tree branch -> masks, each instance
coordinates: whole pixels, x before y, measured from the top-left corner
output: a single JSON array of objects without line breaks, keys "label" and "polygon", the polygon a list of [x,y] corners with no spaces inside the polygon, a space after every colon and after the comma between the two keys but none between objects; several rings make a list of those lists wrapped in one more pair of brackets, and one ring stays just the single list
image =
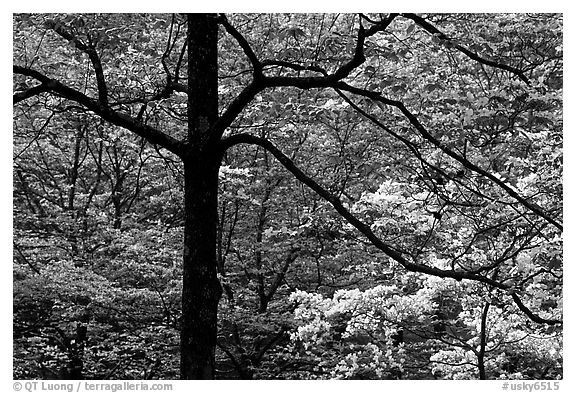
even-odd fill
[{"label": "tree branch", "polygon": [[59,35],[71,43],[80,50],[88,55],[94,69],[97,83],[99,102],[103,107],[108,107],[108,93],[102,66],[99,56],[94,45],[88,36],[89,44],[84,43],[65,29],[61,23],[53,21],[47,22],[47,26],[55,31]]},{"label": "tree branch", "polygon": [[[289,67],[295,70],[309,70],[319,72],[324,76],[291,77],[285,76],[278,76],[274,77],[264,76],[263,83],[265,87],[294,87],[302,89],[324,88],[329,87],[346,91],[378,101],[386,105],[398,108],[402,113],[419,132],[422,137],[467,168],[490,180],[501,188],[509,195],[531,211],[562,231],[563,226],[538,206],[519,195],[517,191],[495,176],[487,171],[474,164],[442,143],[432,135],[406,107],[402,102],[393,100],[383,97],[380,93],[353,87],[341,81],[355,68],[361,65],[364,61],[363,46],[366,37],[379,31],[383,31],[397,15],[391,14],[382,24],[375,25],[367,31],[360,25],[355,53],[352,59],[332,74],[328,74],[319,67],[302,66],[287,62],[282,62],[267,60],[262,65],[277,65]],[[414,20],[435,34],[443,34],[432,25],[422,18],[413,14],[405,14],[406,17]],[[504,69],[523,76],[522,71],[513,68],[476,57],[472,58],[485,64]]]},{"label": "tree branch", "polygon": [[275,66],[289,68],[295,71],[311,71],[320,73],[324,76],[329,76],[326,70],[320,67],[313,65],[304,65],[298,64],[283,60],[275,60],[267,59],[262,62],[263,67],[270,66]]},{"label": "tree branch", "polygon": [[352,71],[365,62],[364,47],[365,39],[368,35],[361,23],[358,30],[355,49],[353,57],[347,62],[341,66],[332,74],[327,73],[319,67],[311,66],[304,67],[289,63],[270,60],[263,61],[263,65],[284,65],[297,70],[300,68],[320,72],[323,76],[312,77],[264,76],[264,83],[266,87],[274,87],[291,86],[303,89],[307,89],[329,87],[333,86],[337,82],[349,76]]},{"label": "tree branch", "polygon": [[43,84],[41,84],[21,92],[14,93],[13,98],[13,104],[15,104],[25,100],[41,93],[49,91],[49,89]]},{"label": "tree branch", "polygon": [[233,26],[229,22],[225,14],[219,14],[219,23],[223,25],[225,29],[238,43],[248,58],[253,67],[254,71],[255,78],[257,79],[262,72],[262,64],[258,59],[251,46],[244,36]]},{"label": "tree branch", "polygon": [[520,69],[483,58],[476,53],[473,52],[459,44],[456,43],[449,37],[425,19],[413,13],[407,13],[401,15],[414,21],[418,25],[428,32],[436,36],[440,39],[449,42],[458,50],[471,59],[485,65],[507,71],[519,77],[522,81],[528,85],[530,85],[530,81],[528,79]]},{"label": "tree branch", "polygon": [[[480,274],[467,271],[446,270],[410,262],[401,254],[378,238],[367,225],[362,222],[356,217],[342,204],[340,200],[315,181],[300,170],[293,161],[266,139],[247,134],[237,134],[223,140],[221,146],[224,151],[237,144],[254,144],[262,147],[276,157],[278,161],[300,181],[305,184],[333,206],[338,213],[365,236],[375,247],[382,251],[409,271],[426,274],[443,278],[452,278],[459,281],[463,279],[485,283],[492,287],[509,291],[511,286]],[[563,321],[542,318],[535,314],[523,304],[517,294],[513,292],[512,297],[519,309],[535,322],[549,324],[559,324]]]},{"label": "tree branch", "polygon": [[272,298],[280,286],[291,264],[295,261],[298,256],[299,248],[293,248],[290,252],[286,258],[282,267],[281,271],[276,274],[274,280],[270,286],[268,291],[265,295],[268,300]]},{"label": "tree branch", "polygon": [[283,326],[281,326],[279,331],[275,334],[273,336],[258,352],[253,355],[253,359],[255,364],[259,364],[262,360],[266,352],[285,334],[286,330]]},{"label": "tree branch", "polygon": [[[354,54],[352,58],[340,67],[331,75],[320,67],[312,66],[303,66],[285,61],[269,60],[259,61],[248,42],[227,20],[222,14],[219,21],[231,35],[235,38],[254,67],[254,79],[232,102],[215,124],[212,139],[219,139],[225,130],[252,99],[261,91],[269,87],[292,86],[307,89],[331,86],[335,83],[345,78],[365,61],[364,50],[365,38],[385,29],[397,15],[392,14],[381,23],[372,27],[367,33],[360,23]],[[271,77],[263,75],[263,67],[274,65],[287,67],[298,71],[307,70],[318,72],[324,75],[317,77],[291,77],[283,76]]]},{"label": "tree branch", "polygon": [[390,13],[387,18],[380,21],[381,22],[376,22],[369,19],[364,15],[360,14],[361,18],[373,24],[374,25],[366,30],[365,35],[367,37],[371,36],[379,32],[385,31],[386,29],[399,14],[395,13]]},{"label": "tree branch", "polygon": [[539,316],[534,313],[525,305],[523,303],[519,297],[516,293],[512,293],[512,297],[514,302],[522,312],[526,314],[531,320],[537,323],[553,325],[557,324],[561,324],[562,322],[561,320],[553,319],[546,319]]},{"label": "tree branch", "polygon": [[166,85],[167,87],[171,84],[172,76],[169,69],[167,64],[167,60],[169,56],[176,41],[176,37],[174,40],[174,43],[171,42],[172,40],[173,29],[175,21],[175,16],[173,13],[172,16],[169,33],[167,40],[166,47],[162,55],[161,59],[161,63],[163,68],[166,75]]},{"label": "tree branch", "polygon": [[41,273],[39,269],[33,264],[29,261],[29,260],[24,254],[20,248],[17,244],[17,243],[13,241],[13,246],[14,248],[17,252],[20,257],[20,259],[26,263],[35,273],[39,274]]},{"label": "tree branch", "polygon": [[30,77],[35,79],[45,86],[46,91],[58,96],[78,103],[110,123],[126,129],[145,139],[151,143],[156,144],[168,150],[177,155],[182,156],[184,149],[184,143],[153,127],[143,124],[125,113],[117,112],[103,106],[97,101],[87,96],[79,91],[64,85],[60,82],[32,69],[14,65],[13,70],[14,73]]},{"label": "tree branch", "polygon": [[[352,70],[358,67],[365,61],[364,52],[364,47],[365,39],[379,32],[385,31],[386,29],[398,15],[392,13],[385,19],[380,22],[370,21],[373,25],[367,30],[360,24],[354,55],[353,58],[331,75],[324,69],[315,65],[302,65],[283,60],[275,60],[267,59],[262,62],[262,66],[277,66],[289,68],[298,71],[311,71],[319,73],[324,77],[310,79],[305,77],[292,78],[293,83],[297,78],[302,80],[301,84],[309,83],[313,85],[305,88],[324,87],[328,79],[332,82],[340,80],[348,76]],[[278,79],[269,78],[268,80],[277,87],[276,83],[282,83],[283,86],[291,86],[288,80],[281,77],[277,77]],[[361,14],[361,18],[368,20],[364,18]],[[315,86],[317,84],[321,85]]]},{"label": "tree branch", "polygon": [[229,127],[237,117],[256,95],[264,89],[264,86],[260,83],[260,79],[254,79],[251,83],[242,90],[237,97],[233,100],[222,114],[216,121],[210,134],[210,137],[213,142],[218,142],[222,136],[227,127]]},{"label": "tree branch", "polygon": [[369,226],[362,222],[345,207],[339,199],[303,172],[295,165],[293,161],[266,139],[247,134],[238,134],[228,137],[222,141],[221,146],[223,151],[237,144],[252,144],[260,146],[267,150],[289,171],[300,181],[305,184],[333,206],[338,213],[365,236],[372,244],[392,259],[397,262],[409,271],[422,273],[444,278],[452,278],[458,280],[466,279],[485,283],[493,287],[506,290],[510,288],[509,285],[496,281],[485,276],[464,271],[446,270],[426,265],[419,264],[409,261],[400,253],[377,237],[373,232]]},{"label": "tree branch", "polygon": [[460,163],[466,168],[488,179],[501,188],[509,195],[534,213],[547,221],[561,231],[563,230],[563,226],[557,221],[535,204],[530,202],[525,198],[518,194],[518,192],[494,175],[474,164],[463,156],[443,144],[436,138],[423,126],[415,115],[410,112],[402,102],[386,98],[381,93],[355,87],[349,85],[343,82],[335,84],[335,88],[368,98],[396,108],[405,116],[422,137],[447,155]]}]

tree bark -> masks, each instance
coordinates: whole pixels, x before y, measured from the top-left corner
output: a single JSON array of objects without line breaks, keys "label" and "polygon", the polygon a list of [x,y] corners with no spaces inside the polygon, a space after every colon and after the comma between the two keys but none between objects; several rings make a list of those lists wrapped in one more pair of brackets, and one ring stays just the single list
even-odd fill
[{"label": "tree bark", "polygon": [[213,158],[199,156],[184,163],[185,185],[185,216],[182,306],[181,341],[181,379],[214,379],[217,328],[217,312],[221,289],[217,276],[216,247],[217,201],[219,162]]},{"label": "tree bark", "polygon": [[217,275],[217,255],[216,251],[218,215],[217,211],[218,177],[221,156],[216,144],[208,138],[218,115],[218,97],[217,93],[218,79],[217,53],[218,27],[215,16],[203,14],[190,14],[188,18],[188,137],[186,143],[186,150],[182,157],[184,164],[184,207],[185,211],[181,336],[181,379],[213,379],[215,372],[215,353],[217,334],[217,316],[218,304],[222,291]]}]

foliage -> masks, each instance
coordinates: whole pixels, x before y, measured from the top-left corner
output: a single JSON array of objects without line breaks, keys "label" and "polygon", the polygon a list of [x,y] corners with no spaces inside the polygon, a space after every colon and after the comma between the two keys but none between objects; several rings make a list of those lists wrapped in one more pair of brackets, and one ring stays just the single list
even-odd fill
[{"label": "foliage", "polygon": [[[218,118],[224,123],[218,181],[218,217],[215,249],[218,278],[224,294],[219,302],[215,377],[250,379],[551,379],[562,378],[562,18],[554,14],[240,15],[218,16]],[[154,379],[178,377],[179,333],[182,327],[182,247],[187,216],[183,202],[187,178],[180,143],[189,139],[186,15],[77,14],[14,14],[13,210],[14,220],[14,378]],[[53,81],[88,97],[79,99]]]}]

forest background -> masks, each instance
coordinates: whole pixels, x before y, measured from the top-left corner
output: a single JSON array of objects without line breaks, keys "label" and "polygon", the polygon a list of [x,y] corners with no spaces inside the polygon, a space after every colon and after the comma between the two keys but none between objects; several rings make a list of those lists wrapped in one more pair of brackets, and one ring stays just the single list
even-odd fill
[{"label": "forest background", "polygon": [[298,34],[298,31],[294,31],[295,34]]}]

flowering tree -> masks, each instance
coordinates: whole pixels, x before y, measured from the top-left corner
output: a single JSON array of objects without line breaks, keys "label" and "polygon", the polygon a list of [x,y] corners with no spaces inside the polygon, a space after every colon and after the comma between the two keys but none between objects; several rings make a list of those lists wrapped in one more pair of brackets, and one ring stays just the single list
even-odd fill
[{"label": "flowering tree", "polygon": [[[291,335],[292,349],[296,355],[293,362],[314,365],[299,371],[307,378],[327,375],[333,378],[410,379],[435,378],[460,379],[540,379],[560,377],[562,360],[561,338],[559,329],[542,329],[535,326],[527,328],[523,316],[497,299],[486,299],[481,288],[474,284],[451,283],[435,278],[420,280],[416,277],[410,277],[400,286],[379,286],[366,290],[339,290],[330,298],[324,298],[320,295],[301,291],[291,294],[291,300],[298,304],[294,315],[298,326]],[[411,284],[414,289],[411,294],[401,290]]]},{"label": "flowering tree", "polygon": [[[39,15],[14,16],[15,207],[29,225],[17,228],[15,254],[28,275],[42,275],[53,264],[69,258],[78,269],[95,255],[104,260],[106,251],[121,266],[129,266],[138,253],[128,257],[110,245],[127,235],[150,231],[151,243],[140,248],[140,253],[154,253],[152,264],[182,276],[181,305],[173,310],[166,282],[157,272],[126,283],[96,262],[88,269],[127,289],[142,286],[157,294],[168,324],[180,333],[180,376],[186,379],[215,377],[217,345],[243,377],[250,377],[289,328],[282,317],[262,342],[259,334],[248,334],[254,348],[249,356],[240,335],[242,316],[280,312],[275,305],[291,291],[334,288],[346,272],[369,285],[360,292],[341,292],[310,295],[320,306],[310,306],[322,324],[309,327],[304,311],[295,315],[301,325],[293,339],[307,352],[306,335],[331,334],[332,318],[343,317],[340,340],[364,340],[375,333],[381,342],[330,359],[331,376],[357,375],[361,359],[374,359],[371,377],[400,377],[405,370],[405,350],[392,342],[402,326],[422,324],[440,307],[434,296],[423,300],[421,291],[432,291],[427,276],[446,281],[464,299],[448,313],[439,318],[459,323],[441,351],[427,360],[437,363],[436,374],[448,377],[472,376],[467,364],[476,366],[480,378],[501,376],[496,369],[515,369],[490,355],[512,345],[518,334],[490,326],[516,318],[551,327],[561,324],[562,142],[562,51],[561,18],[557,15],[365,15]],[[156,241],[181,234],[183,262],[180,268],[171,259],[175,250],[157,251]],[[39,239],[47,240],[54,257],[49,261],[38,255]],[[364,306],[365,316],[351,315],[346,299]],[[218,305],[226,300],[227,307],[218,338]],[[365,328],[370,318],[378,319],[379,332]],[[460,362],[462,371],[447,371],[443,365]],[[372,299],[389,306],[395,312],[372,307]],[[109,237],[99,230],[111,219]],[[65,246],[53,247],[56,233]],[[256,300],[256,313],[247,312]],[[550,357],[551,371],[558,356]],[[306,302],[301,291],[294,298]]]}]

